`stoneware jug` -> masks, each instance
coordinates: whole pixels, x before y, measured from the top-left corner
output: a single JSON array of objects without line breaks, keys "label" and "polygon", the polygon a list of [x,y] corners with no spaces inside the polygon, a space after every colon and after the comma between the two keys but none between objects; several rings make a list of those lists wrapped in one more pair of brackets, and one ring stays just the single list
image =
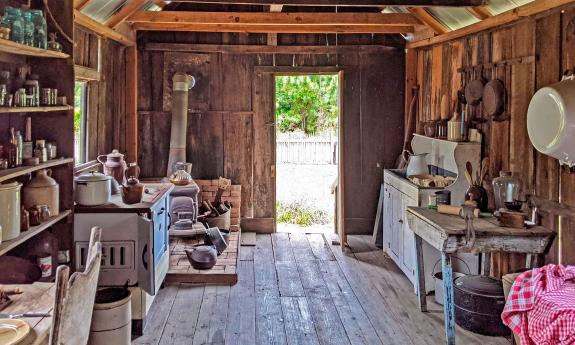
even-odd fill
[{"label": "stoneware jug", "polygon": [[429,171],[426,159],[427,153],[413,154],[406,150],[404,150],[403,153],[404,157],[407,162],[407,166],[406,177],[415,177],[429,174]]},{"label": "stoneware jug", "polygon": [[59,185],[51,176],[51,169],[42,169],[37,172],[35,177],[23,188],[23,204],[26,209],[32,208],[33,206],[40,205],[47,205],[50,211],[51,216],[57,216],[59,213]]},{"label": "stoneware jug", "polygon": [[127,168],[127,164],[124,159],[124,155],[117,150],[115,148],[112,152],[106,155],[101,155],[96,158],[103,166],[103,170],[104,174],[113,177],[120,185],[125,184],[126,180],[125,175]]}]

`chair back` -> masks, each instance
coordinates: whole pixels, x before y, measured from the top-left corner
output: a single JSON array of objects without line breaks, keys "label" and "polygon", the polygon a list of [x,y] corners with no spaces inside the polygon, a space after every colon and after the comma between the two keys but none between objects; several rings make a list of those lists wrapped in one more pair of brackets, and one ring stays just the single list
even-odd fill
[{"label": "chair back", "polygon": [[98,278],[100,269],[102,252],[100,242],[102,229],[98,226],[91,229],[91,235],[87,258],[86,269],[82,272],[76,272],[70,276],[70,270],[68,266],[59,266],[56,275],[56,286],[55,299],[52,324],[49,341],[49,345],[86,345],[88,341],[95,297],[98,284]]}]

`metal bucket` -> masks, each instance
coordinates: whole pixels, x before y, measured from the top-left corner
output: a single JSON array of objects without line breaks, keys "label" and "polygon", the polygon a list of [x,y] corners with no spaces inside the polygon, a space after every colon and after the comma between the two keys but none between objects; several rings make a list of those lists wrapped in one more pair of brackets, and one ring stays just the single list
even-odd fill
[{"label": "metal bucket", "polygon": [[[438,304],[443,305],[444,297],[443,279],[441,271],[435,273],[437,266],[441,261],[441,259],[436,262],[432,271],[432,275],[434,279],[435,287],[435,300]],[[463,263],[466,267],[468,272],[467,274],[471,274],[471,271],[467,263],[462,259],[452,255],[452,259],[457,259]],[[466,275],[465,273],[457,272],[453,272],[453,280]]]}]

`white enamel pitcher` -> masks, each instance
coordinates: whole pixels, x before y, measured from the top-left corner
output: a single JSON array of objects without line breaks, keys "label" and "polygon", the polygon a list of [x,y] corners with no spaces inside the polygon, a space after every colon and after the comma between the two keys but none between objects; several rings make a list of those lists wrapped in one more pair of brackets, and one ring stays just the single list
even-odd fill
[{"label": "white enamel pitcher", "polygon": [[415,177],[429,174],[429,171],[426,159],[427,154],[429,153],[414,154],[408,151],[409,150],[404,150],[402,154],[403,154],[404,158],[407,163],[407,167],[406,176],[409,177]]}]

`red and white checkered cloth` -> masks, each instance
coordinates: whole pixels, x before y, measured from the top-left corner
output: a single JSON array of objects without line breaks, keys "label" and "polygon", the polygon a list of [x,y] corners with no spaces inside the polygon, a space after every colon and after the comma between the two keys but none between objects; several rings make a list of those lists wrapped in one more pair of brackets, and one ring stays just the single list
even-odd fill
[{"label": "red and white checkered cloth", "polygon": [[502,316],[502,320],[512,331],[520,336],[522,345],[562,345],[575,344],[575,266],[549,265],[525,272],[516,278],[509,295]]}]

